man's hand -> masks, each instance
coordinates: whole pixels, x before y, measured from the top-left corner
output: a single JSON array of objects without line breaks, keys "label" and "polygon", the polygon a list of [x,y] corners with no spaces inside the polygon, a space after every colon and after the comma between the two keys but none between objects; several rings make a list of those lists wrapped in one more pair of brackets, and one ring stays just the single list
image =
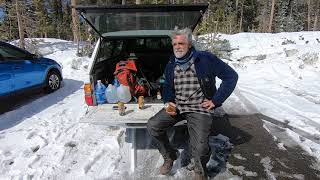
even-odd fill
[{"label": "man's hand", "polygon": [[209,110],[213,109],[215,106],[215,104],[211,101],[213,100],[203,99],[205,100],[201,103],[202,107],[207,108]]},{"label": "man's hand", "polygon": [[177,115],[176,108],[176,104],[172,103],[173,102],[168,102],[169,106],[170,107],[166,107],[165,109],[168,114],[172,116],[173,116]]}]

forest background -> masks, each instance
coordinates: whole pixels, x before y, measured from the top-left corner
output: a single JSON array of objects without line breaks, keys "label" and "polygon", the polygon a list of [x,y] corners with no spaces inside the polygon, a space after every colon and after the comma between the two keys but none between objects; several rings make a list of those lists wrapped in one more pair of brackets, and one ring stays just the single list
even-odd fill
[{"label": "forest background", "polygon": [[209,7],[204,16],[202,23],[196,28],[196,33],[200,34],[211,33],[218,33],[232,34],[242,32],[252,32],[269,33],[286,32],[309,31],[319,31],[320,0],[211,0],[207,1],[201,0],[0,0],[0,40],[5,41],[10,41],[19,39],[19,46],[25,49],[26,43],[25,38],[55,38],[74,41],[76,43],[83,42],[94,43],[98,35],[83,21],[73,7],[80,5],[89,5],[140,4],[184,4],[209,3]]}]

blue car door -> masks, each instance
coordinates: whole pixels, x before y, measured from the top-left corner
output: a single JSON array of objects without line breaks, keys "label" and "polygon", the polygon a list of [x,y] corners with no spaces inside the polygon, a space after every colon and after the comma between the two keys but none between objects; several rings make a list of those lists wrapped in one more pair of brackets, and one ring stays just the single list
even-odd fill
[{"label": "blue car door", "polygon": [[10,62],[2,58],[1,53],[0,55],[0,96],[9,94],[10,92],[14,91],[13,82],[12,65]]},{"label": "blue car door", "polygon": [[45,67],[41,67],[40,63],[36,63],[38,59],[33,59],[34,56],[28,52],[14,46],[8,45],[3,45],[1,48],[4,53],[3,54],[3,58],[7,59],[10,63],[13,76],[13,81],[12,83],[15,91],[20,90],[40,84],[41,84],[39,75]]},{"label": "blue car door", "polygon": [[14,61],[13,68],[14,80],[15,90],[20,90],[26,88],[31,87],[33,83],[32,74],[32,64],[30,61],[26,60],[23,59],[25,58],[20,58],[22,59],[17,59]]},{"label": "blue car door", "polygon": [[43,74],[45,74],[45,70],[46,66],[40,64],[38,60],[39,59],[33,59],[29,57],[24,57],[26,58],[17,59],[13,65],[14,82],[17,90],[20,89],[28,88],[34,86],[40,85],[43,81]]}]

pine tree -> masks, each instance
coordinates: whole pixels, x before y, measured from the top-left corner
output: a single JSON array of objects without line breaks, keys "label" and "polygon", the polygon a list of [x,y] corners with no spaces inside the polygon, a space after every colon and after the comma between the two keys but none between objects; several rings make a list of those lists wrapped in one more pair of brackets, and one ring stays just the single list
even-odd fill
[{"label": "pine tree", "polygon": [[25,27],[23,23],[22,17],[22,13],[20,7],[21,7],[19,2],[17,1],[19,0],[16,0],[15,5],[16,15],[18,24],[19,36],[20,40],[19,38],[19,44],[20,48],[25,48],[25,42],[24,38],[25,32]]},{"label": "pine tree", "polygon": [[3,8],[4,15],[3,20],[0,27],[0,39],[3,40],[7,41],[11,40],[16,39],[19,37],[18,30],[18,26],[15,9],[11,0],[2,0],[1,5]]},{"label": "pine tree", "polygon": [[27,0],[15,0],[17,1],[12,1],[12,6],[15,11],[15,16],[17,20],[18,27],[19,33],[19,45],[21,48],[25,48],[25,42],[24,38],[27,37],[35,37],[35,17],[33,11],[34,11],[34,7],[32,6],[32,2],[31,2]]},{"label": "pine tree", "polygon": [[71,0],[71,4],[72,8],[71,12],[72,16],[72,27],[73,37],[73,41],[78,45],[77,52],[79,55],[79,43],[80,39],[79,26],[79,18],[77,13],[75,9],[76,5],[77,5],[77,1],[75,0]]},{"label": "pine tree", "polygon": [[35,9],[34,14],[35,12],[35,16],[36,22],[35,20],[36,27],[36,31],[37,37],[48,37],[48,32],[50,28],[49,27],[49,18],[47,8],[45,5],[44,1],[40,0],[33,0],[32,2]]},{"label": "pine tree", "polygon": [[52,0],[50,1],[51,11],[51,21],[53,28],[53,32],[56,36],[58,38],[62,38],[60,37],[61,35],[62,30],[64,27],[62,26],[63,16],[61,0]]},{"label": "pine tree", "polygon": [[62,27],[65,27],[62,30],[62,35],[63,39],[70,40],[72,40],[72,24],[71,26],[72,22],[71,9],[69,2],[67,2],[63,4],[63,18]]},{"label": "pine tree", "polygon": [[255,17],[255,21],[258,22],[257,27],[257,31],[260,32],[268,32],[269,23],[270,17],[271,2],[268,0],[258,0],[257,3],[257,16]]},{"label": "pine tree", "polygon": [[277,3],[276,3],[275,24],[275,29],[274,27],[275,32],[285,32],[300,31],[304,29],[307,29],[307,26],[305,27],[306,11],[306,4],[298,0],[282,0]]}]

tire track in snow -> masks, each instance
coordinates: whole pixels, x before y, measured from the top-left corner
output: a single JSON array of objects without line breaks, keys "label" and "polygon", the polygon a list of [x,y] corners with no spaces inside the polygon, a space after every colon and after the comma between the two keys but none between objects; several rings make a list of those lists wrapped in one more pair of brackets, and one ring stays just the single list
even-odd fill
[{"label": "tire track in snow", "polygon": [[315,94],[308,93],[305,91],[294,89],[289,87],[281,86],[291,92],[292,94],[296,94],[295,95],[303,98],[310,102],[314,103],[315,104],[320,104],[320,96],[319,96]]},{"label": "tire track in snow", "polygon": [[[320,139],[317,135],[316,137],[315,135],[305,131],[303,129],[299,129],[288,124],[289,122],[290,121],[283,122],[276,120],[262,114],[250,100],[244,96],[240,90],[241,90],[250,94],[251,91],[242,90],[242,88],[239,88],[237,87],[234,92],[241,100],[246,106],[253,110],[253,112],[257,112],[257,115],[261,118],[259,119],[264,120],[281,127],[283,128],[287,128],[305,138],[315,143],[320,144]],[[266,102],[269,102],[262,98],[267,96],[259,96],[259,94],[257,93],[252,93],[254,94],[252,95],[257,94],[257,98],[258,97]],[[267,97],[267,99],[271,99],[273,103],[275,101],[271,98],[269,98]],[[309,125],[311,125],[306,122],[305,123]]]},{"label": "tire track in snow", "polygon": [[[277,76],[275,77],[281,77],[277,79],[281,79],[285,80],[281,82],[276,85],[280,85],[279,86],[286,89],[297,96],[305,99],[310,102],[317,104],[320,104],[320,96],[316,95],[317,94],[312,94],[302,90],[296,89],[281,84],[287,84],[288,80],[288,78],[296,80],[300,78],[302,78],[299,72],[298,72],[291,67],[289,63],[289,65],[288,69],[292,76],[288,76],[286,72],[285,74],[282,70],[281,72],[278,67],[274,67],[274,65],[271,66],[271,67],[273,71]],[[293,81],[292,80],[291,84],[295,84],[297,82]],[[314,86],[315,88],[320,86]]]},{"label": "tire track in snow", "polygon": [[239,87],[236,87],[234,91],[234,93],[241,101],[247,108],[249,112],[255,113],[259,113],[259,111],[253,103],[243,95],[239,89]]},{"label": "tire track in snow", "polygon": [[241,91],[256,97],[263,101],[267,103],[271,103],[270,102],[275,105],[283,109],[287,109],[295,113],[297,116],[302,118],[301,121],[302,121],[308,125],[318,128],[320,131],[320,124],[319,124],[315,122],[310,118],[302,114],[304,113],[291,106],[287,104],[283,103],[277,99],[277,100],[274,99],[264,95],[260,93],[257,93],[253,91],[247,89],[239,88]]}]

